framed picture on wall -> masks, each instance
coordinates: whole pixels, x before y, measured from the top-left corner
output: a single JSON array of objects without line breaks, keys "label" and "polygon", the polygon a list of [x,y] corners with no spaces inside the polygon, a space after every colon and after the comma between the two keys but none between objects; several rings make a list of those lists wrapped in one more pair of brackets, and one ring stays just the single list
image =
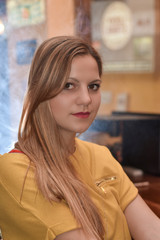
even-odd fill
[{"label": "framed picture on wall", "polygon": [[22,65],[31,64],[32,59],[34,54],[37,47],[37,40],[35,39],[29,39],[31,40],[19,41],[16,43],[16,60],[19,65]]},{"label": "framed picture on wall", "polygon": [[18,1],[12,0],[8,0],[7,3],[8,19],[9,23],[11,26],[16,28],[26,26],[37,24],[41,23],[45,21],[45,1],[43,0],[24,0]]},{"label": "framed picture on wall", "polygon": [[[76,0],[76,16],[81,15],[81,19],[76,18],[76,24],[79,23],[79,28],[76,27],[76,33],[81,36],[90,40],[95,48],[96,48],[102,57],[104,72],[109,73],[154,73],[160,71],[160,52],[159,48],[160,44],[160,0],[142,0],[138,1],[132,0],[81,0]],[[78,13],[80,9],[81,14]]]},{"label": "framed picture on wall", "polygon": [[104,65],[103,64],[104,72],[153,72],[155,64],[154,60],[155,58],[154,53],[155,45],[154,47],[155,27],[155,21],[154,0],[142,0],[138,2],[134,0],[119,1],[115,0],[116,1],[91,1],[91,35],[93,46],[98,50],[102,57]]}]

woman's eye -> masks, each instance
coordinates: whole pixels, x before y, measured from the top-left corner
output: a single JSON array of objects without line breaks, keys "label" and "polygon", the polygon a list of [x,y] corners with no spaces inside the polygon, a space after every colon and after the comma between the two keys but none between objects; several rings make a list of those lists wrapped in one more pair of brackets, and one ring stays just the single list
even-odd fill
[{"label": "woman's eye", "polygon": [[97,90],[100,88],[100,84],[90,84],[89,87],[89,89],[96,91]]},{"label": "woman's eye", "polygon": [[73,84],[68,82],[67,84],[66,82],[64,89],[69,89],[67,90],[73,89],[74,85],[73,87]]}]

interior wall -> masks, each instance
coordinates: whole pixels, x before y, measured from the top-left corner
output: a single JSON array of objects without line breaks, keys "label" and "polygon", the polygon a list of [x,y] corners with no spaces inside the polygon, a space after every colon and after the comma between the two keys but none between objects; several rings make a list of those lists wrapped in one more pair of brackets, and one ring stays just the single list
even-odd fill
[{"label": "interior wall", "polygon": [[74,0],[46,0],[46,11],[47,23],[46,28],[47,26],[48,37],[50,37],[62,35],[74,35],[74,23],[75,19],[74,12]]},{"label": "interior wall", "polygon": [[105,74],[102,77],[103,82],[102,87],[102,91],[106,91],[111,93],[111,102],[107,104],[102,104],[100,109],[99,112],[100,115],[104,115],[109,114],[113,111],[117,110],[117,98],[118,94],[124,93],[128,94],[128,98],[127,111],[140,112],[156,113],[160,114],[160,75],[158,74]]}]

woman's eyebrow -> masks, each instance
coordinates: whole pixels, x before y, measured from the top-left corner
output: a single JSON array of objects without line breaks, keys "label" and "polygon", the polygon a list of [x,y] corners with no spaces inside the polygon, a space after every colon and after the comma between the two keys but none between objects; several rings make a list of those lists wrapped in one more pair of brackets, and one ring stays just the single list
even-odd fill
[{"label": "woman's eyebrow", "polygon": [[94,83],[95,82],[100,82],[101,84],[102,80],[100,79],[96,79],[92,81],[90,81]]},{"label": "woman's eyebrow", "polygon": [[69,77],[68,80],[72,80],[78,82],[79,82],[79,80],[75,78],[71,77]]},{"label": "woman's eyebrow", "polygon": [[[98,82],[102,82],[102,80],[100,79],[95,79],[90,81],[92,82],[90,83]],[[71,77],[69,77],[68,80],[74,80],[72,81],[80,82],[78,79]]]}]

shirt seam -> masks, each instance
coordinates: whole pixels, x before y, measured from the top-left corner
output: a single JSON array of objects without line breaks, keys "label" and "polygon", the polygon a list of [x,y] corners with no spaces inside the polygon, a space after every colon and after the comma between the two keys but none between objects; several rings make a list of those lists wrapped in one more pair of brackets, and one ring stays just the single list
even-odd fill
[{"label": "shirt seam", "polygon": [[[51,226],[49,226],[41,219],[35,214],[32,214],[34,213],[30,211],[21,204],[14,196],[8,189],[4,183],[3,183],[1,179],[0,180],[0,181],[2,185],[3,188],[4,186],[4,188],[14,201],[20,206],[33,216],[45,226],[46,226],[48,232],[49,229],[50,231]],[[55,232],[53,230],[54,235],[56,236]]]}]

